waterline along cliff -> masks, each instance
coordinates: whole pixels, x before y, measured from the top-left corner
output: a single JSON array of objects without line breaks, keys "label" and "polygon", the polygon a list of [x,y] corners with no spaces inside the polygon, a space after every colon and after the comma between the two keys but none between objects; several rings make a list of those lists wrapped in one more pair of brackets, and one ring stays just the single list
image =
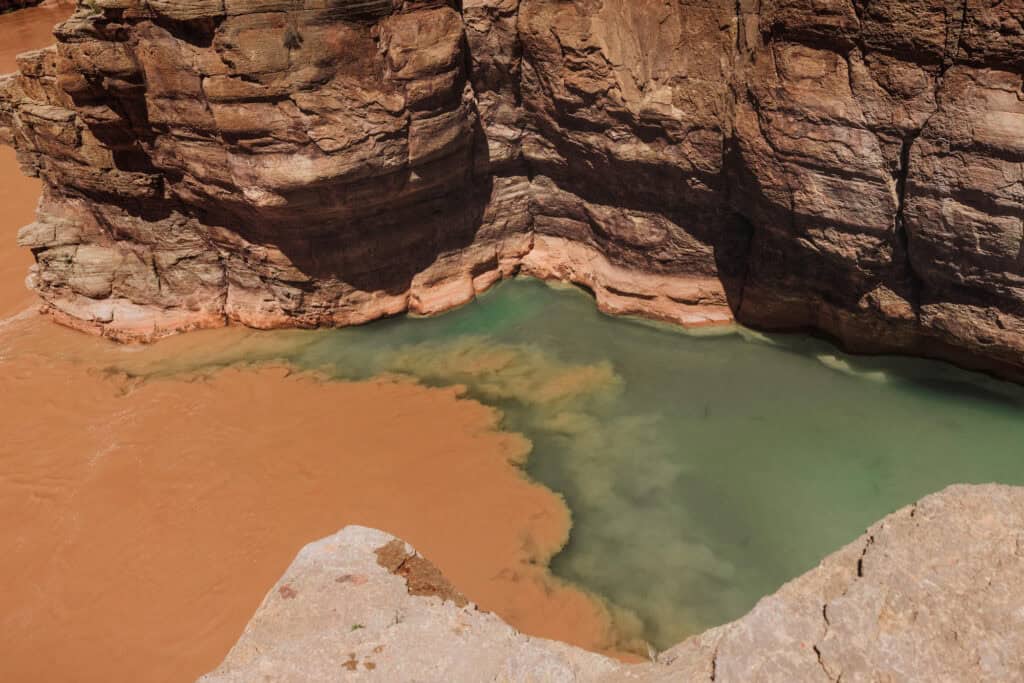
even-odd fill
[{"label": "waterline along cliff", "polygon": [[29,282],[60,321],[120,340],[148,340],[180,330],[237,322],[256,327],[347,325],[406,311],[431,314],[465,302],[500,278],[520,273],[574,281],[593,290],[603,309],[696,325],[737,319],[760,327],[820,329],[859,351],[894,351],[940,356],[1016,378],[1024,377],[1024,250],[1024,8],[1017,0],[823,0],[812,5],[794,0],[579,1],[529,0],[91,0],[56,29],[57,47],[21,56],[18,74],[0,81],[0,127],[27,171],[46,185],[37,220],[18,235],[37,260]]}]

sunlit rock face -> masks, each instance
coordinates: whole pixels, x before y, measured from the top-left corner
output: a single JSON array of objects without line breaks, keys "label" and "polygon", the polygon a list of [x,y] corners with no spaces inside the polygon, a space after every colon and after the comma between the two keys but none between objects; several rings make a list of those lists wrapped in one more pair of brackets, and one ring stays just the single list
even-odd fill
[{"label": "sunlit rock face", "polygon": [[750,222],[752,237],[740,318],[766,326],[807,326],[829,331],[859,350],[889,348],[932,353],[1019,369],[1023,347],[1021,233],[1024,226],[1024,91],[1024,5],[952,0],[802,3],[776,0],[762,5],[752,59],[744,65],[746,93],[738,97],[734,117],[737,163],[732,207]]},{"label": "sunlit rock face", "polygon": [[23,56],[19,74],[0,82],[0,131],[18,148],[24,167],[48,186],[38,217],[19,237],[38,257],[30,282],[59,320],[120,339],[149,339],[178,330],[236,321],[260,327],[352,324],[408,310],[429,314],[463,303],[498,279],[519,272],[574,281],[592,288],[602,308],[695,325],[738,319],[767,328],[820,328],[860,350],[900,350],[944,356],[1018,376],[1024,368],[1022,241],[1024,234],[1024,6],[995,0],[746,1],[381,0],[94,0],[57,29],[58,47]]},{"label": "sunlit rock face", "polygon": [[36,250],[39,265],[32,282],[58,314],[120,338],[147,338],[184,327],[215,325],[229,318],[260,327],[352,323],[405,310],[422,280],[452,278],[471,288],[474,268],[495,258],[494,240],[475,243],[488,193],[474,97],[467,79],[462,17],[444,3],[414,3],[405,9],[378,2],[197,2],[97,2],[83,7],[57,30],[58,48],[24,56],[21,76],[6,82],[8,123],[27,169],[44,177],[49,189],[36,222],[20,234],[22,243]]},{"label": "sunlit rock face", "polygon": [[472,681],[642,682],[689,681],[806,683],[844,680],[955,681],[1003,681],[1020,679],[1024,641],[1020,584],[1024,577],[1020,528],[1024,520],[1024,489],[990,485],[952,487],[892,514],[872,526],[859,540],[825,558],[819,566],[766,597],[743,618],[693,637],[642,664],[627,665],[562,644],[521,635],[493,615],[473,610],[429,562],[401,541],[379,531],[354,526],[305,547],[267,596],[237,643],[218,669],[201,678],[200,683],[234,683],[264,678],[277,681],[336,681],[341,670],[359,680]]}]

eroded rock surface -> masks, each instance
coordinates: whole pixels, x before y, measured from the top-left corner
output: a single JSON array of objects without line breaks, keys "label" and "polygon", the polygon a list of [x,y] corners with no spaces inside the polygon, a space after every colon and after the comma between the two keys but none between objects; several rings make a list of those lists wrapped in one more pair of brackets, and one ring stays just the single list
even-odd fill
[{"label": "eroded rock surface", "polygon": [[345,325],[407,310],[429,314],[465,302],[498,279],[519,273],[570,280],[591,287],[603,309],[693,324],[739,320],[767,328],[817,328],[860,350],[935,354],[1021,378],[1024,374],[1024,4],[1019,0],[575,0],[91,0],[56,30],[57,47],[22,56],[19,74],[0,81],[0,133],[18,148],[23,166],[47,184],[37,221],[19,235],[38,260],[30,281],[58,320],[123,340],[149,339],[178,330],[236,321],[255,327]]},{"label": "eroded rock surface", "polygon": [[[400,541],[378,531],[353,526],[304,548],[279,583],[270,591],[241,638],[219,669],[201,679],[205,683],[263,680],[286,681],[382,680],[399,681],[780,681],[1006,681],[1024,678],[1024,502],[1024,489],[991,485],[952,487],[886,517],[855,542],[825,559],[821,565],[762,600],[746,617],[685,641],[648,664],[628,665],[562,644],[523,636],[491,614],[480,612],[447,589],[422,591],[422,584],[438,585],[437,570]],[[398,572],[404,563],[416,569]]]}]

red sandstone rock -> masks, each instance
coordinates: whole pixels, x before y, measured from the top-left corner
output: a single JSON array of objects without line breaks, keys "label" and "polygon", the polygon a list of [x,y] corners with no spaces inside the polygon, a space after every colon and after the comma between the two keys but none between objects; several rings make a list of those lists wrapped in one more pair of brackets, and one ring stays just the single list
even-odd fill
[{"label": "red sandstone rock", "polygon": [[410,310],[428,314],[463,303],[498,279],[521,272],[585,283],[605,309],[697,325],[737,318],[765,328],[820,328],[860,351],[894,350],[936,355],[1024,377],[1024,90],[1024,5],[1018,0],[803,0],[725,1],[422,0],[94,0],[57,29],[58,47],[22,56],[20,74],[0,81],[0,134],[14,142],[26,169],[47,183],[38,221],[20,236],[38,257],[32,284],[60,319],[122,340],[148,339],[180,329],[239,322],[257,327],[344,325]]}]

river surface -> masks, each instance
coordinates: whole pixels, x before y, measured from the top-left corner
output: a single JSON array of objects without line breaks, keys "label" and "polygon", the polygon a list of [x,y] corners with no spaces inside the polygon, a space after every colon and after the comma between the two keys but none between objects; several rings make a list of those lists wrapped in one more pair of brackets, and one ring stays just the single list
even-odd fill
[{"label": "river surface", "polygon": [[[219,664],[265,595],[303,545],[353,523],[385,529],[408,540],[436,563],[468,597],[528,632],[597,649],[615,646],[607,610],[581,590],[551,578],[545,566],[565,541],[570,525],[568,509],[556,495],[525,478],[518,466],[530,451],[527,439],[500,430],[497,410],[464,398],[458,388],[428,388],[397,377],[339,383],[270,362],[222,369],[220,357],[287,357],[307,342],[287,334],[265,337],[234,329],[181,337],[146,349],[125,348],[61,328],[33,314],[9,322],[0,332],[0,549],[0,681],[189,681]],[[184,361],[202,371],[181,372]]]},{"label": "river surface", "polygon": [[[33,298],[23,284],[33,257],[27,250],[17,248],[13,234],[20,226],[31,222],[42,184],[38,180],[26,177],[20,172],[13,149],[0,144],[0,257],[0,320],[32,304]],[[54,24],[68,16],[70,9],[38,7],[0,15],[0,75],[17,71],[16,55],[26,51],[43,47],[53,42],[52,29]]]},{"label": "river surface", "polygon": [[[923,496],[956,482],[1024,484],[1024,389],[938,362],[899,358],[858,358],[844,355],[828,343],[803,336],[769,336],[737,328],[692,335],[670,327],[601,315],[588,295],[573,289],[522,280],[503,284],[474,304],[433,319],[402,318],[345,330],[287,333],[295,347],[279,343],[263,354],[258,347],[282,333],[255,334],[248,349],[202,360],[206,368],[256,360],[281,362],[331,378],[357,380],[392,374],[412,377],[431,387],[466,386],[467,396],[502,410],[503,428],[526,435],[534,446],[525,467],[531,477],[564,497],[574,519],[569,544],[551,563],[554,573],[608,599],[624,645],[644,640],[664,648],[691,634],[741,616],[761,598],[861,534],[870,523]],[[121,365],[119,370],[140,378],[200,369],[179,357],[174,365]]]},{"label": "river surface", "polygon": [[[1023,389],[932,361],[847,357],[825,342],[801,336],[766,336],[735,327],[690,335],[674,328],[601,315],[580,291],[531,281],[507,282],[471,305],[432,319],[399,318],[347,330],[259,332],[231,329],[190,334],[145,348],[120,346],[64,330],[37,316],[22,282],[31,257],[12,247],[15,229],[30,220],[39,184],[20,178],[9,150],[0,148],[0,396],[0,585],[0,681],[187,681],[218,664],[268,589],[302,545],[353,522],[382,528],[413,542],[471,598],[524,631],[618,654],[657,649],[735,617],[897,508],[954,482],[1024,483]],[[35,10],[0,17],[0,64],[10,70],[14,51],[44,44],[55,13]]]},{"label": "river surface", "polygon": [[[362,382],[331,382],[270,363],[195,373],[172,371],[177,366],[212,368],[224,348],[233,349],[233,358],[288,356],[307,340],[285,334],[262,337],[237,329],[180,337],[149,348],[122,347],[65,330],[36,315],[37,301],[23,284],[33,256],[15,245],[16,229],[32,221],[41,184],[20,174],[13,150],[0,148],[0,457],[0,681],[90,682],[94,681],[185,682],[217,666],[266,594],[304,544],[355,523],[386,529],[414,543],[472,599],[527,632],[619,654],[608,609],[583,590],[550,577],[546,563],[566,541],[571,519],[562,499],[526,478],[519,467],[531,447],[523,436],[499,430],[500,412],[463,397],[458,388],[427,388],[402,379],[380,378]],[[15,54],[51,44],[52,26],[70,11],[38,8],[0,15],[0,73],[16,70]],[[161,375],[144,382],[116,370],[120,365],[158,367]]]}]

